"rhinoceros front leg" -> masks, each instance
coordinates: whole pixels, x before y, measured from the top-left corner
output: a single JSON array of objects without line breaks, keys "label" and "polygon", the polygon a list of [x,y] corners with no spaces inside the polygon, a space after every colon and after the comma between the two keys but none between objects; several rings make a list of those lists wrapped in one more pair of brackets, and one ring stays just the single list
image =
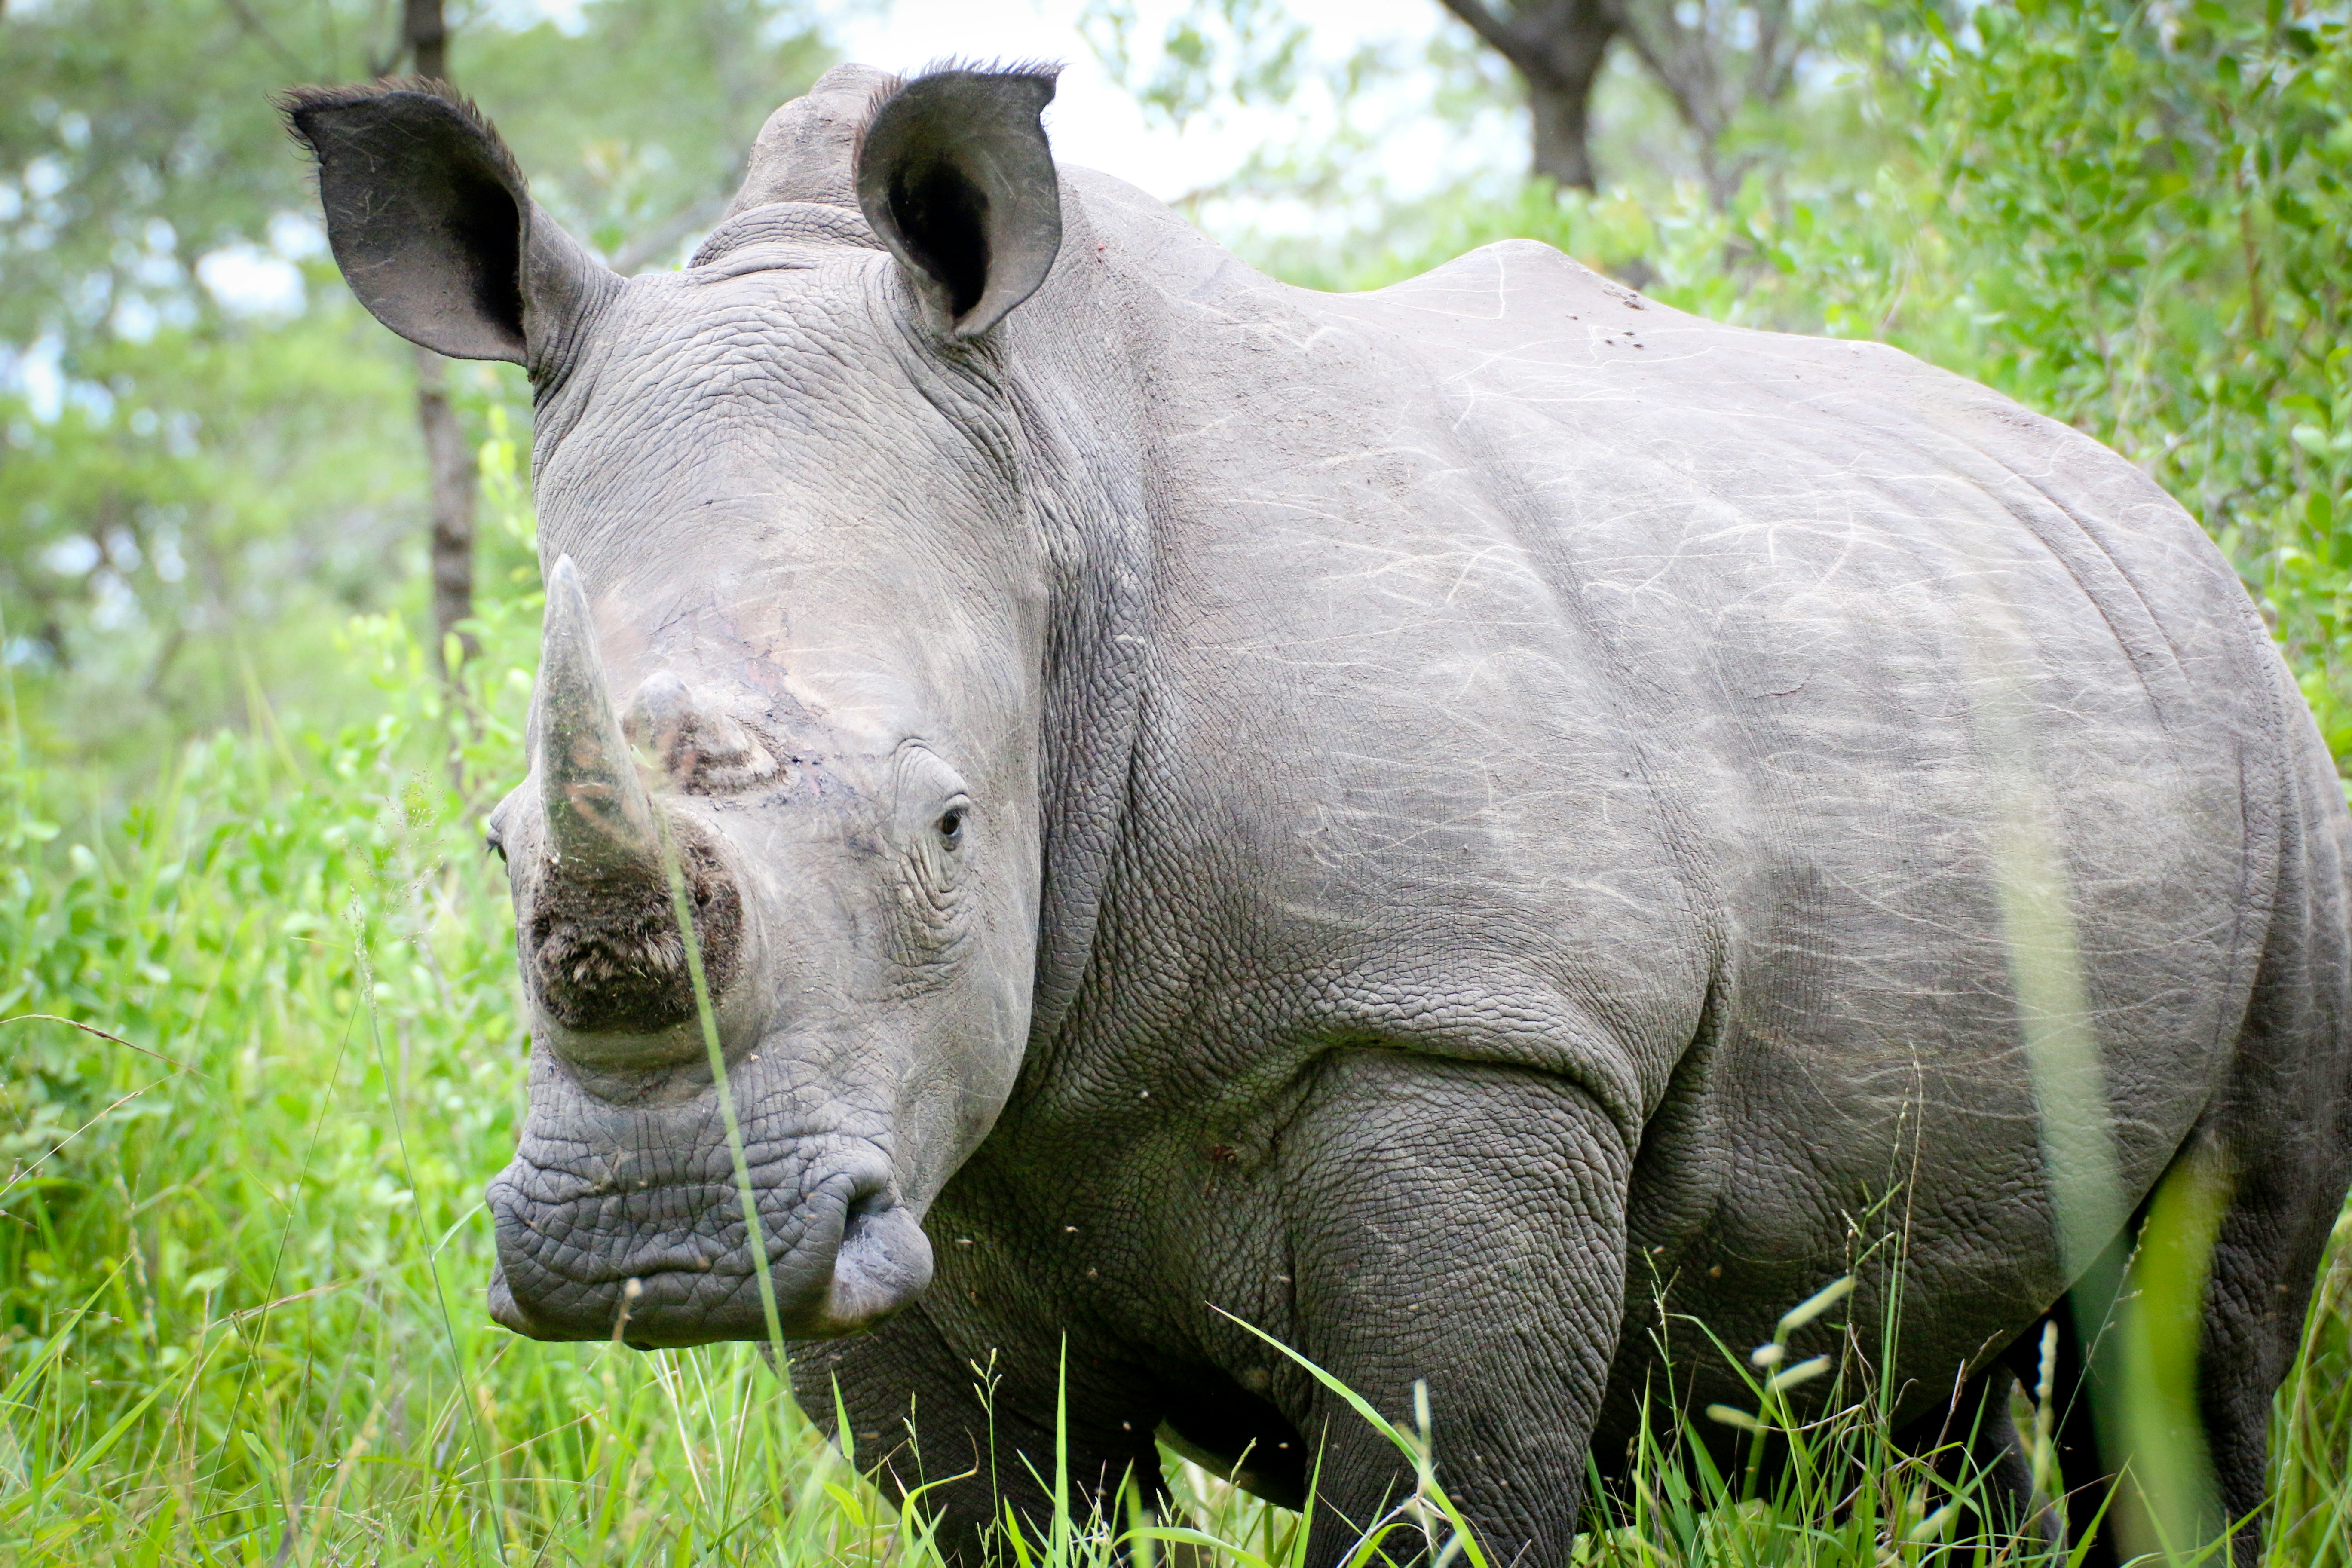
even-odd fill
[{"label": "rhinoceros front leg", "polygon": [[[958,1352],[925,1304],[919,1302],[864,1334],[792,1346],[791,1373],[795,1399],[812,1419],[856,1454],[856,1466],[901,1500],[915,1493],[947,1561],[969,1568],[1014,1561],[1000,1539],[1007,1506],[1037,1535],[1045,1532],[1052,1517],[1051,1482],[1058,1451],[1066,1457],[1074,1510],[1082,1520],[1097,1508],[1115,1521],[1130,1472],[1146,1495],[1156,1495],[1161,1483],[1149,1423],[1121,1422],[1116,1412],[1129,1405],[1082,1367],[1066,1379],[1066,1432],[1054,1429],[1058,1342],[1005,1343],[1001,1353],[976,1357]],[[852,1426],[846,1439],[836,1427],[845,1412]]]},{"label": "rhinoceros front leg", "polygon": [[[1294,1344],[1403,1428],[1414,1423],[1414,1384],[1426,1383],[1437,1481],[1467,1515],[1491,1562],[1533,1568],[1569,1563],[1584,1488],[1586,1450],[1618,1335],[1624,1274],[1624,1207],[1630,1160],[1622,1137],[1589,1095],[1554,1075],[1378,1049],[1328,1057],[1303,1114],[1283,1138],[1281,1205],[1289,1233],[1295,1295]],[[1280,1381],[1305,1394],[1300,1431],[1321,1458],[1310,1562],[1320,1568],[1339,1561],[1364,1528],[1412,1491],[1410,1462],[1336,1397],[1287,1375]]]}]

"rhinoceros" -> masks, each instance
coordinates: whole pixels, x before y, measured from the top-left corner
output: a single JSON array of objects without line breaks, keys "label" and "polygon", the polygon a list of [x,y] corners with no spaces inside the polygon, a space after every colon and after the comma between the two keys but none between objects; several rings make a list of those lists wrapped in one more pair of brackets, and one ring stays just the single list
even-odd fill
[{"label": "rhinoceros", "polygon": [[[2137,1223],[2172,1172],[2207,1266],[2194,1407],[2223,1508],[2260,1510],[2269,1415],[2347,1178],[2346,806],[2330,758],[2249,594],[2200,527],[2140,471],[2087,437],[1885,346],[1744,331],[1681,314],[1529,241],[1506,241],[1377,292],[1318,294],[1254,272],[1128,184],[1055,163],[1041,122],[1052,71],[950,66],[903,79],[843,67],[770,119],[733,205],[684,268],[623,279],[550,220],[488,121],[436,83],[296,89],[283,108],[316,162],[331,249],[356,296],[389,329],[436,352],[527,367],[547,616],[523,783],[488,820],[509,871],[532,1039],[528,1122],[489,1194],[498,1259],[488,1310],[520,1335],[658,1347],[782,1335],[803,1405],[900,1482],[927,1475],[951,1549],[976,1554],[1003,1509],[1042,1510],[1058,1437],[1079,1489],[1160,1485],[1159,1440],[1312,1516],[1312,1552],[1330,1563],[1412,1486],[1409,1462],[1277,1341],[1406,1426],[1425,1407],[1434,1473],[1496,1562],[1568,1563],[1588,1474],[1621,1472],[1644,1406],[1757,1405],[1720,1344],[1793,1358],[1882,1349],[1892,1422],[1973,1438],[1998,1485],[2023,1489],[2008,1392],[2050,1341],[2067,1397]],[[2112,1473],[2118,1454],[2072,1414],[2061,1429],[2070,1484]],[[1776,1329],[1790,1306],[1842,1279],[1861,1283],[1837,1311]]]}]

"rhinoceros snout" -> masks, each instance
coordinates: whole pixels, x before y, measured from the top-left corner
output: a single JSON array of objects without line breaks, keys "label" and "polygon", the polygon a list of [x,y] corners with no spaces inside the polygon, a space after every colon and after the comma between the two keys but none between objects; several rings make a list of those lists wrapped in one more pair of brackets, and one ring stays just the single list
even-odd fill
[{"label": "rhinoceros snout", "polygon": [[[520,1334],[547,1341],[615,1339],[642,1349],[769,1336],[759,1279],[760,1255],[747,1243],[740,1189],[708,1182],[614,1192],[607,1183],[585,1188],[525,1156],[493,1184],[488,1196],[499,1239],[488,1304],[495,1321]],[[800,1190],[754,1187],[779,1331],[792,1339],[835,1337],[862,1331],[912,1301],[930,1283],[932,1251],[916,1216],[898,1197],[886,1163],[871,1152],[836,1162]]]}]

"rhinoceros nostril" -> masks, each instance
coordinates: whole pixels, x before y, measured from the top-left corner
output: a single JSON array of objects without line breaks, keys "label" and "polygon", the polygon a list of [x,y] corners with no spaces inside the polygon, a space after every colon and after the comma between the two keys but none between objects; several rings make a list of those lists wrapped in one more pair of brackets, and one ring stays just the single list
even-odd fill
[{"label": "rhinoceros nostril", "polygon": [[854,1331],[897,1310],[920,1293],[932,1277],[931,1247],[912,1212],[897,1198],[878,1172],[861,1182],[846,1205],[840,1242],[835,1251],[820,1317],[824,1326],[814,1331],[820,1335]]},{"label": "rhinoceros nostril", "polygon": [[843,1246],[846,1246],[868,1229],[874,1220],[897,1205],[884,1183],[876,1182],[861,1188],[852,1197],[846,1208],[843,1232]]}]

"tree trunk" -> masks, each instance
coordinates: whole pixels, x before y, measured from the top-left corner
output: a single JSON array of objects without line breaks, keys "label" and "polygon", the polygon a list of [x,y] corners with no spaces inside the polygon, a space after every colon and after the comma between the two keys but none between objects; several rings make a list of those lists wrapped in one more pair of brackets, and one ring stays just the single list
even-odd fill
[{"label": "tree trunk", "polygon": [[458,626],[472,616],[477,466],[447,394],[447,361],[422,346],[415,350],[418,383],[417,407],[430,478],[430,566],[435,631],[434,655],[446,675],[455,676],[455,667],[446,658],[451,634],[458,637],[458,664],[479,651],[475,639]]},{"label": "tree trunk", "polygon": [[[1606,0],[1618,30],[1668,96],[1696,142],[1698,160],[1713,206],[1727,210],[1758,156],[1728,150],[1725,143],[1747,103],[1777,103],[1793,85],[1797,65],[1811,34],[1799,25],[1791,0],[1756,0],[1747,6],[1684,6],[1669,0]],[[1752,24],[1752,38],[1740,42],[1741,18]]]},{"label": "tree trunk", "polygon": [[[436,666],[454,683],[457,665],[478,651],[475,638],[457,628],[472,616],[476,503],[476,464],[448,396],[447,362],[420,346],[415,350],[418,419],[428,465],[431,525],[429,553],[435,632],[433,652]],[[402,46],[416,76],[445,83],[448,79],[446,29],[442,0],[405,0]],[[452,634],[459,637],[456,662],[447,658]]]},{"label": "tree trunk", "polygon": [[1590,151],[1591,100],[1593,86],[1619,26],[1609,0],[1517,0],[1505,15],[1492,8],[1486,0],[1443,0],[1444,5],[1509,61],[1526,88],[1532,121],[1532,173],[1563,186],[1592,191],[1598,183]]},{"label": "tree trunk", "polygon": [[1532,174],[1553,181],[1559,187],[1596,191],[1597,177],[1590,148],[1591,85],[1601,57],[1596,51],[1591,70],[1579,81],[1563,85],[1545,76],[1529,75],[1523,78],[1532,121]]},{"label": "tree trunk", "polygon": [[428,79],[443,81],[448,80],[446,60],[447,36],[442,0],[405,0],[404,25],[404,52],[410,58],[415,74]]}]

